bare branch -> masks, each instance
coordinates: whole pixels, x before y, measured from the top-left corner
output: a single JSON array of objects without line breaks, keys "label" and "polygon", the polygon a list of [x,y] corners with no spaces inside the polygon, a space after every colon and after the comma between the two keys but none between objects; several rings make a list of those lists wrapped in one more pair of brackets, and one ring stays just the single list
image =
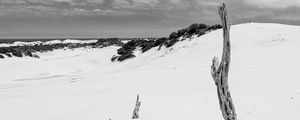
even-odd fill
[{"label": "bare branch", "polygon": [[211,73],[217,87],[217,90],[220,107],[224,120],[235,120],[237,119],[234,106],[232,100],[229,89],[228,82],[228,76],[230,61],[230,54],[231,50],[230,45],[230,33],[229,35],[230,26],[228,26],[228,18],[225,4],[223,2],[222,6],[219,6],[219,14],[222,22],[223,30],[223,50],[221,62],[219,63],[217,58],[215,57],[213,58],[211,68]]},{"label": "bare branch", "polygon": [[138,119],[139,117],[139,112],[138,114],[141,103],[141,101],[139,101],[139,95],[137,95],[137,98],[135,107],[133,113],[132,119]]}]

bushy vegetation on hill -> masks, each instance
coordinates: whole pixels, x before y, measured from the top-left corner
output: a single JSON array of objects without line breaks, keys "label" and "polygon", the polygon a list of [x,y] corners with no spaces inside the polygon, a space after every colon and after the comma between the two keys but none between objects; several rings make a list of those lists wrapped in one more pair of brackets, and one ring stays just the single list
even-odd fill
[{"label": "bushy vegetation on hill", "polygon": [[34,53],[39,52],[43,52],[52,51],[58,49],[71,49],[85,47],[97,48],[101,48],[110,46],[114,45],[117,46],[121,46],[125,43],[123,43],[117,38],[109,38],[105,39],[99,39],[97,42],[93,43],[65,43],[47,44],[38,44],[30,46],[31,45],[19,46],[1,47],[0,48],[0,59],[6,58],[3,56],[10,57],[14,56],[17,57],[22,57],[27,56],[37,58],[39,58],[39,56]]},{"label": "bushy vegetation on hill", "polygon": [[96,43],[92,43],[92,46],[95,47],[106,47],[115,45],[116,46],[122,46],[125,44],[118,38],[101,38],[103,39],[99,39]]},{"label": "bushy vegetation on hill", "polygon": [[216,25],[212,25],[212,26],[200,23],[201,24],[197,23],[195,23],[185,28],[181,29],[176,32],[172,32],[169,36],[169,39],[178,39],[179,37],[183,37],[188,38],[194,35],[196,35],[200,36],[206,33],[207,32],[218,29],[221,29],[222,27],[221,25],[217,24]]},{"label": "bushy vegetation on hill", "polygon": [[160,38],[155,40],[143,39],[134,39],[130,41],[125,44],[120,48],[117,51],[118,56],[113,56],[111,60],[114,61],[121,61],[126,60],[126,59],[135,57],[135,55],[133,55],[133,51],[138,47],[140,47],[142,52],[145,52],[149,50],[154,47],[162,45],[169,39],[167,38]]},{"label": "bushy vegetation on hill", "polygon": [[164,46],[168,48],[169,47],[173,46],[176,43],[181,40],[185,40],[185,38],[189,38],[194,35],[198,35],[199,36],[203,35],[208,32],[214,30],[223,28],[222,27],[222,26],[218,24],[216,25],[212,25],[212,26],[204,24],[195,23],[185,28],[181,29],[175,32],[173,32],[168,36],[170,37],[157,38],[159,39],[153,40],[140,39],[138,40],[134,39],[123,45],[122,48],[118,49],[117,52],[118,55],[114,55],[111,59],[111,61],[123,61],[127,59],[135,57],[135,55],[133,55],[133,51],[138,47],[140,47],[142,52],[145,52],[151,49],[151,48],[159,46],[160,47]]},{"label": "bushy vegetation on hill", "polygon": [[11,56],[20,57],[28,56],[30,57],[39,58],[39,56],[35,53],[39,52],[43,52],[52,51],[58,49],[71,49],[85,47],[97,48],[101,48],[111,46],[123,46],[117,50],[117,55],[114,56],[110,59],[113,61],[123,61],[127,59],[135,57],[134,52],[138,47],[141,48],[141,52],[145,52],[155,47],[159,47],[160,48],[163,46],[167,47],[167,48],[172,46],[178,42],[195,35],[200,36],[210,31],[222,28],[222,26],[220,25],[215,25],[209,26],[211,25],[201,24],[196,23],[187,27],[171,33],[168,37],[143,39],[137,38],[133,39],[128,42],[124,44],[121,39],[115,38],[111,38],[99,39],[97,42],[93,43],[64,43],[42,44],[44,43],[34,45],[16,46],[4,47],[0,47],[0,59],[2,59],[6,57],[13,57]]}]

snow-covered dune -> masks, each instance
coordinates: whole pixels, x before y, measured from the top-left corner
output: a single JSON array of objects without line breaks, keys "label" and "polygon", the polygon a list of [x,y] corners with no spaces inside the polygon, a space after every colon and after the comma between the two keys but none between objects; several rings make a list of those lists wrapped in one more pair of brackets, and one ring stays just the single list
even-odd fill
[{"label": "snow-covered dune", "polygon": [[[0,107],[1,119],[6,120],[107,120],[130,120],[138,93],[141,101],[140,120],[181,120],[185,119],[192,120],[200,119],[219,120],[223,119],[220,112],[216,89],[210,73],[211,60],[213,56],[221,56],[222,48],[222,30],[216,30],[200,37],[196,37],[179,42],[169,48],[154,48],[142,54],[138,51],[134,52],[138,57],[121,62],[111,63],[110,59],[116,52],[116,47],[108,47],[101,49],[90,49],[58,50],[41,54],[41,59],[26,58],[12,58],[0,60]],[[247,23],[248,24],[232,25],[231,30],[232,58],[229,76],[229,84],[239,120],[300,120],[300,78],[299,74],[300,60],[300,27],[279,24]]]}]

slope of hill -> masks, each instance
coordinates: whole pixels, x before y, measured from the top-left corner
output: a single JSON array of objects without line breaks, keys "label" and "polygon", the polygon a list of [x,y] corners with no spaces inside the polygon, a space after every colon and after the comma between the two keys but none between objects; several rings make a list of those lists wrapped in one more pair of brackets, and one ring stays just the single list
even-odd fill
[{"label": "slope of hill", "polygon": [[[58,50],[39,54],[42,59],[24,58],[11,58],[0,60],[0,70],[1,74],[0,87],[0,108],[1,118],[8,120],[107,120],[122,120],[131,119],[137,93],[142,101],[140,112],[140,120],[165,120],[200,119],[219,120],[223,119],[220,112],[215,85],[210,74],[211,57],[221,55],[222,47],[222,30],[217,30],[199,37],[194,36],[187,40],[178,42],[170,48],[163,47],[159,49],[155,47],[144,53],[136,50],[134,54],[138,57],[121,62],[112,63],[109,58],[119,49],[115,47],[108,47],[101,49],[92,49]],[[300,89],[299,84],[300,77],[297,73],[300,66],[300,27],[278,24],[254,23],[249,23],[231,26],[232,60],[229,76],[229,83],[236,109],[238,119],[243,120],[293,120],[300,119]]]}]

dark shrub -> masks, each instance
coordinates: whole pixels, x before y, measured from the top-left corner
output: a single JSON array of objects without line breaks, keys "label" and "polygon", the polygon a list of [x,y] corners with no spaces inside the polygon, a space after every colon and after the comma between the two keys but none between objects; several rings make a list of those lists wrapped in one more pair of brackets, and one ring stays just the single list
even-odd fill
[{"label": "dark shrub", "polygon": [[121,48],[117,50],[117,54],[121,55],[125,55],[130,53],[132,51],[130,50],[126,50],[126,49],[122,47],[123,48]]},{"label": "dark shrub", "polygon": [[206,30],[207,29],[201,29],[197,30],[197,33],[195,33],[199,36],[201,36],[205,34]]},{"label": "dark shrub", "polygon": [[123,45],[122,47],[117,50],[117,53],[121,56],[113,56],[111,59],[111,61],[115,61],[117,58],[117,61],[123,61],[123,60],[135,57],[133,54],[133,52],[136,48],[138,46],[142,44],[144,42],[141,40],[134,40],[136,39],[132,40]]},{"label": "dark shrub", "polygon": [[198,28],[198,25],[200,24],[195,23],[191,25],[188,27],[188,34],[192,34],[196,33],[196,32]]},{"label": "dark shrub", "polygon": [[188,37],[189,37],[195,34],[199,34],[203,35],[204,34],[206,30],[209,26],[205,24],[201,24],[195,23],[191,25],[188,27]]},{"label": "dark shrub", "polygon": [[24,56],[27,56],[35,58],[41,58],[39,56],[30,51],[25,51],[23,52]]},{"label": "dark shrub", "polygon": [[176,39],[180,37],[180,36],[177,35],[177,32],[173,32],[169,35],[169,39]]},{"label": "dark shrub", "polygon": [[178,39],[172,39],[165,44],[167,48],[173,46],[177,41],[178,43]]},{"label": "dark shrub", "polygon": [[155,42],[155,46],[159,46],[164,44],[168,39],[166,38],[158,38]]},{"label": "dark shrub", "polygon": [[137,44],[135,40],[132,40],[128,42],[124,45],[123,46],[123,47],[117,50],[117,53],[120,55],[126,55],[132,53],[132,52],[136,47]]},{"label": "dark shrub", "polygon": [[18,57],[23,57],[23,56],[22,52],[18,51],[14,51],[13,53],[12,51],[12,55]]},{"label": "dark shrub", "polygon": [[35,58],[40,58],[38,55],[34,54],[31,56]]},{"label": "dark shrub", "polygon": [[119,56],[117,60],[119,61],[123,61],[127,59],[135,57],[135,55],[131,54],[126,54],[128,55]]},{"label": "dark shrub", "polygon": [[6,56],[11,57],[13,56],[9,53],[5,53]]},{"label": "dark shrub", "polygon": [[155,41],[150,41],[152,42],[149,42],[145,44],[144,43],[141,47],[143,48],[141,49],[143,53],[144,52],[145,52],[149,50],[154,47],[157,47],[155,45]]},{"label": "dark shrub", "polygon": [[104,38],[100,39],[95,43],[92,43],[93,47],[100,46],[101,46],[105,47],[114,45],[118,46],[122,46],[124,43],[123,44],[119,38],[110,38],[102,39]]},{"label": "dark shrub", "polygon": [[198,25],[198,29],[206,29],[210,26],[202,23],[201,23],[199,24]]},{"label": "dark shrub", "polygon": [[178,36],[182,36],[186,35],[188,30],[185,28],[184,29],[178,30],[177,33]]},{"label": "dark shrub", "polygon": [[208,28],[208,31],[213,30],[219,29],[223,28],[222,25],[218,24],[214,24],[216,25],[213,25]]},{"label": "dark shrub", "polygon": [[0,55],[0,59],[4,59],[4,56],[2,55]]},{"label": "dark shrub", "polygon": [[122,47],[127,50],[131,50],[135,49],[135,48],[137,45],[137,41],[136,40],[132,40],[128,42]]},{"label": "dark shrub", "polygon": [[24,51],[23,54],[26,56],[33,57],[33,56],[32,52],[28,51]]},{"label": "dark shrub", "polygon": [[113,55],[113,57],[111,59],[112,63],[113,61],[114,63],[119,56]]}]

